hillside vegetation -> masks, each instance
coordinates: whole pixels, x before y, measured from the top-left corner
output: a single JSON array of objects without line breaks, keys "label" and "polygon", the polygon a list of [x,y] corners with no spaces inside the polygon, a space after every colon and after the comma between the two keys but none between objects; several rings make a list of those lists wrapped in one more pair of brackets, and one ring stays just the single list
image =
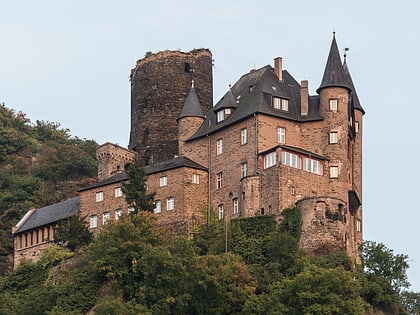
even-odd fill
[{"label": "hillside vegetation", "polygon": [[31,122],[24,113],[14,111],[1,104],[0,109],[0,275],[10,271],[11,266],[10,255],[13,251],[11,232],[11,227],[16,224],[18,219],[32,207],[40,207],[60,201],[76,195],[77,189],[87,185],[95,179],[97,172],[97,163],[95,153],[97,145],[96,141],[81,139],[70,136],[69,130],[60,128],[60,124],[41,121]]}]

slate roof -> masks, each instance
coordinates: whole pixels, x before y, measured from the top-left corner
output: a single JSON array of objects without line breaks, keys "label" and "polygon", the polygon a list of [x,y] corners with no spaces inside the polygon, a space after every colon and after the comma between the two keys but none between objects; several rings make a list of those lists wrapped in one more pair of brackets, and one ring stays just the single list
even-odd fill
[{"label": "slate roof", "polygon": [[365,114],[365,111],[360,103],[356,90],[354,86],[353,81],[351,77],[347,64],[345,60],[343,66],[345,73],[346,73],[349,86],[351,87],[352,93],[351,92],[353,103],[354,109],[358,109],[358,110],[362,111],[363,114]]},{"label": "slate roof", "polygon": [[[168,170],[175,169],[181,167],[186,167],[203,170],[207,171],[207,168],[197,163],[186,157],[182,156],[178,156],[173,159],[154,164],[145,166],[145,171],[146,175],[157,173]],[[126,172],[121,172],[106,179],[84,188],[80,189],[79,192],[84,191],[95,188],[104,186],[115,183],[124,181],[128,179]]]},{"label": "slate roof", "polygon": [[330,50],[321,84],[317,91],[318,94],[323,88],[332,87],[343,87],[351,90],[348,80],[348,76],[343,67],[341,60],[340,55],[334,34],[330,49]]},{"label": "slate roof", "polygon": [[205,116],[200,103],[195,89],[193,83],[192,86],[190,90],[178,119],[185,117],[200,117],[205,118]]},{"label": "slate roof", "polygon": [[24,223],[13,233],[16,234],[30,230],[39,227],[48,225],[72,216],[78,214],[80,210],[80,197],[75,197],[65,201],[53,204],[42,208],[36,209]]},{"label": "slate roof", "polygon": [[[319,96],[309,96],[309,112],[307,116],[301,116],[300,85],[285,69],[282,72],[283,81],[279,81],[272,66],[268,65],[264,67],[250,72],[242,76],[229,90],[208,114],[206,120],[195,134],[189,140],[197,139],[222,129],[258,113],[261,113],[273,116],[296,121],[304,121],[323,120],[319,113]],[[271,104],[273,96],[283,98],[289,100],[289,111],[284,111],[273,108]],[[223,121],[217,123],[217,112],[222,109],[228,107],[234,107],[225,105],[232,103],[232,96],[235,100],[236,109],[233,109],[231,115],[225,116]]]}]

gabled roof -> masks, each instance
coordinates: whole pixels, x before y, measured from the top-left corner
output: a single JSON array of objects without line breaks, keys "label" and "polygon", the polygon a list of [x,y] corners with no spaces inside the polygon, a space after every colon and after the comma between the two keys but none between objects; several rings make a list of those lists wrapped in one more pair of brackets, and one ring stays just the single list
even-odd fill
[{"label": "gabled roof", "polygon": [[[165,171],[182,167],[187,167],[207,171],[207,168],[197,163],[186,157],[182,156],[178,156],[173,159],[150,165],[144,167],[146,175],[148,175]],[[126,172],[121,172],[106,179],[84,188],[80,189],[79,192],[88,190],[124,181],[128,179]]]},{"label": "gabled roof", "polygon": [[365,113],[365,111],[360,103],[356,90],[354,86],[353,81],[351,77],[347,64],[345,60],[343,66],[345,72],[347,76],[348,83],[351,88],[352,92],[351,94],[352,96],[354,109],[360,110],[364,115]]},{"label": "gabled roof", "polygon": [[41,208],[35,210],[22,224],[13,234],[16,234],[30,230],[39,227],[46,226],[72,216],[78,214],[80,210],[80,197],[75,197],[65,201],[57,203]]},{"label": "gabled roof", "polygon": [[238,106],[237,103],[238,102],[232,92],[231,87],[229,87],[229,90],[223,97],[220,101],[220,105],[215,109],[213,110],[217,111],[223,108],[235,108]]},{"label": "gabled roof", "polygon": [[333,38],[331,45],[330,50],[321,84],[317,91],[318,95],[323,88],[332,87],[344,87],[351,91],[351,88],[348,81],[348,77],[343,67],[340,56],[334,33]]},{"label": "gabled roof", "polygon": [[194,87],[194,83],[192,83],[192,85],[181,112],[178,118],[179,119],[185,117],[198,117],[205,118],[199,99]]},{"label": "gabled roof", "polygon": [[[323,118],[319,114],[319,96],[309,98],[310,105],[308,116],[301,116],[300,85],[285,69],[282,72],[283,81],[279,80],[271,66],[268,65],[257,70],[253,70],[240,78],[214,107],[208,114],[206,120],[198,130],[189,140],[202,137],[217,131],[259,113],[291,120],[298,121],[307,121],[320,120]],[[216,114],[220,109],[225,108],[227,103],[231,103],[235,100],[236,105],[231,114],[222,121],[218,123]],[[272,96],[289,100],[289,111],[283,111],[272,107]]]}]

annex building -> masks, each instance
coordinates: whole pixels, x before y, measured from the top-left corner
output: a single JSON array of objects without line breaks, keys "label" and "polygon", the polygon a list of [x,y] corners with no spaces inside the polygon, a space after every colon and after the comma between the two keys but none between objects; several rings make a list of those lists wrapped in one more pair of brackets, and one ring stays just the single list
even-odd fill
[{"label": "annex building", "polygon": [[[315,95],[309,95],[308,80],[298,82],[283,66],[282,58],[275,58],[273,64],[245,73],[215,105],[212,99],[212,55],[208,49],[199,49],[189,52],[165,51],[150,55],[138,61],[131,73],[131,127],[129,148],[124,148],[111,143],[106,143],[97,148],[98,167],[98,182],[79,191],[80,214],[86,216],[91,230],[96,234],[108,220],[116,220],[123,213],[130,212],[130,205],[126,204],[120,183],[128,179],[124,171],[137,155],[144,162],[150,192],[155,192],[155,214],[160,224],[167,226],[176,233],[189,233],[196,220],[203,220],[204,210],[216,211],[219,218],[228,221],[234,218],[274,214],[280,221],[282,209],[296,204],[302,212],[303,222],[300,244],[309,254],[321,254],[331,251],[345,251],[352,257],[358,258],[358,247],[362,239],[362,139],[364,110],[357,95],[346,61],[342,61],[334,34],[321,81]],[[15,245],[15,258],[32,250],[36,243],[20,243],[20,239],[38,227],[21,229],[41,208],[26,215],[14,229]]]}]

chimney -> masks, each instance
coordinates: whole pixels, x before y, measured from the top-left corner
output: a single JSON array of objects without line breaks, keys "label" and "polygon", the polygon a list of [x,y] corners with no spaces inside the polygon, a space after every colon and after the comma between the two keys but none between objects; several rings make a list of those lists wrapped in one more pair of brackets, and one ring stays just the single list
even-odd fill
[{"label": "chimney", "polygon": [[309,108],[308,99],[309,95],[308,90],[308,80],[302,80],[301,83],[301,88],[300,92],[301,98],[301,115],[303,116],[307,116],[308,114]]},{"label": "chimney", "polygon": [[275,73],[280,81],[282,81],[282,57],[278,57],[274,59],[274,65]]}]

